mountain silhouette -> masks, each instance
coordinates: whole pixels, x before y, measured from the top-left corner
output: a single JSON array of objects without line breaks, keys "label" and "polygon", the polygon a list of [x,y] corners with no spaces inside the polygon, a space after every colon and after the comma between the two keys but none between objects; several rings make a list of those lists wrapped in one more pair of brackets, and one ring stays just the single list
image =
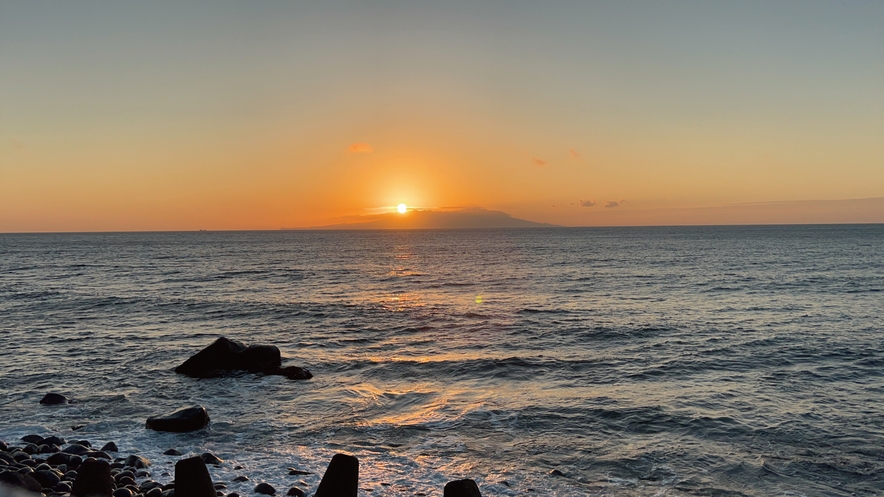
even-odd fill
[{"label": "mountain silhouette", "polygon": [[311,229],[436,229],[505,228],[523,228],[556,227],[557,225],[545,223],[539,223],[515,218],[504,212],[477,208],[465,208],[453,210],[410,210],[405,213],[390,213],[373,216],[366,216],[367,221],[361,221],[317,227]]}]

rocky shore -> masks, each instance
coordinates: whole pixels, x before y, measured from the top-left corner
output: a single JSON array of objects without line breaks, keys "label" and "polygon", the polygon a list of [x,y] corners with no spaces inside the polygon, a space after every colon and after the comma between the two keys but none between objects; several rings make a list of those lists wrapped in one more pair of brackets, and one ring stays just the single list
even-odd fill
[{"label": "rocky shore", "polygon": [[[0,497],[208,497],[240,497],[245,482],[252,482],[247,474],[239,474],[230,482],[214,482],[206,465],[220,465],[225,461],[210,452],[186,456],[174,447],[166,450],[164,456],[175,458],[174,474],[167,469],[160,469],[154,474],[152,461],[138,454],[121,455],[115,442],[108,442],[97,448],[88,440],[67,440],[54,434],[29,434],[16,441],[0,441]],[[294,366],[283,367],[278,347],[266,345],[249,346],[221,337],[175,369],[177,373],[201,379],[214,378],[238,371],[268,375],[280,375],[295,380],[306,380],[313,377],[308,370]],[[264,482],[256,482],[249,495],[272,495],[327,497],[356,497],[359,487],[359,460],[354,456],[340,453],[333,456],[317,488],[311,493],[303,480],[284,491]],[[190,406],[165,415],[148,417],[144,429],[174,433],[195,432],[208,426],[210,419],[207,409],[202,406]],[[472,479],[451,481],[443,489],[444,497],[480,497],[479,487]],[[45,395],[39,403],[48,406],[61,406],[73,402],[63,395],[53,392]],[[297,468],[288,468],[289,476],[314,474]],[[231,482],[241,491],[227,492]]]},{"label": "rocky shore", "polygon": [[[174,474],[165,471],[158,475],[153,474],[151,461],[137,454],[120,455],[115,442],[109,442],[96,449],[89,440],[69,441],[55,435],[43,436],[34,434],[22,437],[21,443],[0,442],[0,497],[159,497],[242,497],[240,493],[227,491],[229,482],[213,482],[206,465],[222,464],[222,460],[209,452],[176,460]],[[358,490],[359,461],[355,456],[337,453],[330,462],[317,488],[311,494],[303,482],[284,490],[275,488],[268,483],[260,482],[254,485],[251,495],[282,495],[298,497],[356,497]],[[443,497],[481,497],[479,489],[473,479],[450,481],[443,489]],[[288,468],[289,476],[296,476],[310,473],[294,468]],[[251,481],[247,475],[239,475],[233,481],[238,483]],[[165,455],[176,457],[183,455],[175,449],[168,449]]]}]

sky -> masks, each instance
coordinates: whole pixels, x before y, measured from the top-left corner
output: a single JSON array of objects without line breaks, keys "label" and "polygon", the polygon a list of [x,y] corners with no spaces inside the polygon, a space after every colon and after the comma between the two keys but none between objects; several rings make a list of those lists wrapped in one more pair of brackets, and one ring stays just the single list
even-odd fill
[{"label": "sky", "polygon": [[532,221],[571,226],[820,222],[884,222],[884,1],[482,1],[42,2],[0,2],[0,232],[267,229],[329,225],[389,211],[402,202],[417,209],[487,208]]}]

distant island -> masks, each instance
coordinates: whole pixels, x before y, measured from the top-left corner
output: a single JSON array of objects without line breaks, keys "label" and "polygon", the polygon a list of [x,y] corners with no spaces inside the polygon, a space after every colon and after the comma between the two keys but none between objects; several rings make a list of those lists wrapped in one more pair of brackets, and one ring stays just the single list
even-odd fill
[{"label": "distant island", "polygon": [[558,225],[536,222],[515,218],[504,212],[475,207],[447,210],[422,210],[418,209],[410,210],[404,213],[387,213],[374,216],[365,216],[366,220],[347,223],[306,228],[283,228],[286,229],[320,229],[324,230],[379,229],[485,229],[508,228],[529,228],[558,227]]}]

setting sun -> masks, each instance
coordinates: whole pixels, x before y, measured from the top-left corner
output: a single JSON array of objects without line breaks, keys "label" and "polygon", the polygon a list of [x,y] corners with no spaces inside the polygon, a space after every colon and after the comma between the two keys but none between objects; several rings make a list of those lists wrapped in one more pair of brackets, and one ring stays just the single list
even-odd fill
[{"label": "setting sun", "polygon": [[402,203],[400,203],[397,207],[397,211],[400,213],[404,214],[407,210],[407,208],[406,204]]}]

